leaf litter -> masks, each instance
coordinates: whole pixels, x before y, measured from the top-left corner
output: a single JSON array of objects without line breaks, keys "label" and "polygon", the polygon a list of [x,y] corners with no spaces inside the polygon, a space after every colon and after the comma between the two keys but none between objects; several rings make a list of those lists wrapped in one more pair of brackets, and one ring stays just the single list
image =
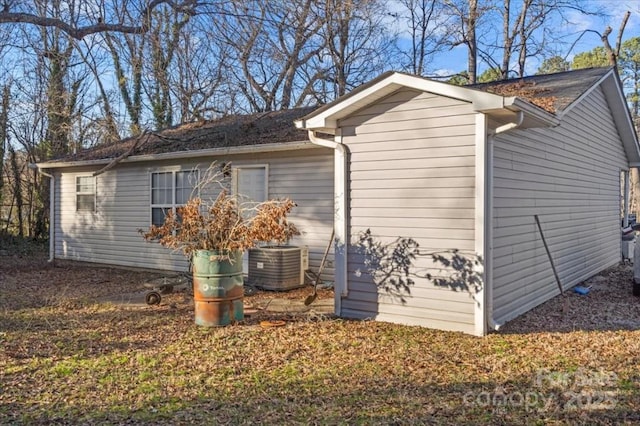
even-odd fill
[{"label": "leaf litter", "polygon": [[[629,266],[623,265],[608,270],[585,284],[593,287],[586,297],[567,293],[568,305],[557,297],[506,325],[502,331],[482,338],[456,333],[370,321],[349,321],[326,315],[312,317],[304,313],[274,313],[262,309],[276,294],[260,292],[245,299],[257,310],[243,322],[222,328],[200,328],[193,324],[193,305],[188,294],[163,295],[161,305],[132,308],[96,301],[105,296],[144,290],[144,282],[157,277],[148,272],[66,263],[51,267],[41,258],[3,258],[0,267],[0,424],[249,424],[260,423],[315,424],[505,424],[556,423],[587,424],[633,424],[640,421],[638,298],[631,297]],[[305,298],[310,288],[304,288],[279,297]],[[261,328],[260,321],[285,321],[285,327]],[[328,290],[320,298],[333,297]]]}]

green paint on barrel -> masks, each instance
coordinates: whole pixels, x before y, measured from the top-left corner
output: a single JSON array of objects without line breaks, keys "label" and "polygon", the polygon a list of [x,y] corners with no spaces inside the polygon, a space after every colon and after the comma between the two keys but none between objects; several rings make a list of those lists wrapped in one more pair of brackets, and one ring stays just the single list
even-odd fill
[{"label": "green paint on barrel", "polygon": [[243,293],[242,254],[239,250],[223,257],[218,251],[199,250],[194,253],[193,260],[193,276],[195,311],[195,324],[208,327],[229,325],[233,321],[240,321],[244,319],[243,306]]}]

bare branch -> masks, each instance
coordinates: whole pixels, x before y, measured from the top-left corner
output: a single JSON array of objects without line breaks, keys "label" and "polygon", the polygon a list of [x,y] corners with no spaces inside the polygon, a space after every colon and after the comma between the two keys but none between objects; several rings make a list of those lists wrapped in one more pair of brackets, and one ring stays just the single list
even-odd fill
[{"label": "bare branch", "polygon": [[79,27],[74,26],[58,18],[39,16],[34,14],[21,12],[11,12],[6,10],[0,11],[0,24],[7,23],[17,23],[30,24],[43,27],[54,27],[59,29],[75,39],[80,40],[89,35],[104,32],[114,32],[134,34],[141,34],[147,32],[150,25],[151,13],[155,8],[161,4],[166,4],[171,7],[191,14],[195,13],[195,8],[199,3],[194,0],[186,0],[182,2],[176,2],[172,0],[152,0],[141,12],[139,17],[140,25],[135,26],[125,25],[121,23],[107,23],[98,21],[96,24]]},{"label": "bare branch", "polygon": [[623,33],[629,18],[630,18],[631,13],[630,11],[626,11],[621,24],[619,30],[616,42],[616,47],[615,52],[616,58],[619,56],[621,47]]},{"label": "bare branch", "polygon": [[97,176],[111,169],[125,159],[132,155],[135,150],[139,147],[141,147],[147,144],[153,134],[152,132],[146,131],[141,135],[139,136],[128,150],[119,156],[114,159],[103,168],[93,173],[92,176]]}]

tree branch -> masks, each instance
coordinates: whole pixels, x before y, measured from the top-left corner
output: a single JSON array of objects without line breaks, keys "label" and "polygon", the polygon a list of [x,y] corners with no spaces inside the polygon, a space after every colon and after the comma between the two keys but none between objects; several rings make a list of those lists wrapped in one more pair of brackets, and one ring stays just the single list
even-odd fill
[{"label": "tree branch", "polygon": [[0,24],[9,23],[17,23],[30,24],[43,27],[55,27],[66,33],[71,37],[75,39],[80,40],[89,35],[102,32],[114,32],[136,34],[146,33],[149,29],[152,11],[161,4],[166,4],[172,8],[180,10],[191,15],[198,4],[197,0],[186,0],[182,2],[176,2],[172,0],[152,0],[142,11],[139,18],[140,24],[136,26],[125,25],[121,23],[106,23],[98,21],[96,24],[79,27],[76,27],[60,19],[35,15],[30,13],[16,12],[11,12],[6,10],[0,11]]}]

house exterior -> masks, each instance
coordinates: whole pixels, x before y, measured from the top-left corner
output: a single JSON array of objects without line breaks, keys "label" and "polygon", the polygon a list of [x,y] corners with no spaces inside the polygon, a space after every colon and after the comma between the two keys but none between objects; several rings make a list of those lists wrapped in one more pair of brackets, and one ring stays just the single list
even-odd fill
[{"label": "house exterior", "polygon": [[[213,197],[222,186],[253,199],[291,197],[298,205],[290,218],[304,233],[292,243],[310,247],[310,269],[317,269],[333,227],[335,239],[327,273],[335,279],[335,312],[342,317],[373,319],[483,335],[561,292],[550,264],[552,260],[564,291],[621,260],[620,220],[628,211],[628,170],[640,166],[640,148],[617,73],[613,68],[595,68],[466,87],[461,87],[401,73],[388,72],[333,102],[316,109],[302,109],[223,118],[212,122],[191,124],[97,148],[38,165],[41,172],[51,177],[52,258],[171,270],[185,270],[185,258],[141,238],[138,231],[162,219],[164,212],[183,203],[210,164],[222,175],[221,186],[209,186],[200,196]],[[550,249],[546,254],[541,229]]]},{"label": "house exterior", "polygon": [[387,73],[295,122],[298,128],[308,130],[310,141],[335,151],[336,314],[347,317],[376,319],[483,335],[561,292],[535,220],[537,215],[561,284],[565,290],[620,261],[621,192],[628,210],[628,183],[623,191],[629,168],[640,165],[639,144],[616,70],[599,68],[574,71],[462,88],[401,73]]},{"label": "house exterior", "polygon": [[188,266],[183,255],[144,240],[138,230],[148,230],[152,223],[161,223],[167,210],[185,203],[192,193],[197,182],[216,174],[215,181],[201,187],[198,194],[204,199],[214,199],[222,188],[255,201],[289,197],[297,203],[289,218],[302,232],[290,243],[309,247],[310,268],[317,269],[330,238],[333,218],[333,155],[332,150],[309,143],[305,132],[295,129],[292,121],[311,111],[308,107],[286,111],[227,117],[209,122],[192,123],[80,152],[58,160],[37,164],[40,170],[51,177],[51,258],[174,271],[185,271]]}]

